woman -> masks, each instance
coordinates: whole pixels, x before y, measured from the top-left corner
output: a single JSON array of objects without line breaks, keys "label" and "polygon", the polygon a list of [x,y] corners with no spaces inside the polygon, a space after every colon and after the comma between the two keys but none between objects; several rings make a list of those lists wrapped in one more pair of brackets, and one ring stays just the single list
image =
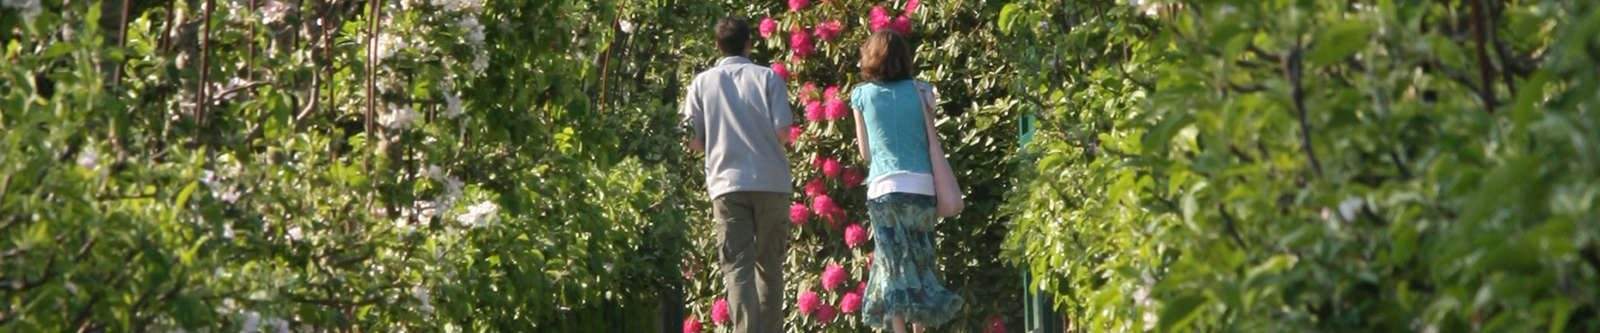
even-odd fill
[{"label": "woman", "polygon": [[904,333],[908,324],[916,332],[948,322],[964,304],[962,298],[945,288],[936,271],[933,239],[936,220],[935,191],[930,156],[944,153],[933,128],[932,114],[933,96],[928,85],[912,79],[914,67],[911,48],[905,38],[887,29],[873,34],[861,48],[860,73],[866,82],[854,88],[850,94],[855,120],[858,148],[869,164],[868,189],[868,209],[875,245],[862,317],[868,325],[881,330],[891,326],[894,333]]}]

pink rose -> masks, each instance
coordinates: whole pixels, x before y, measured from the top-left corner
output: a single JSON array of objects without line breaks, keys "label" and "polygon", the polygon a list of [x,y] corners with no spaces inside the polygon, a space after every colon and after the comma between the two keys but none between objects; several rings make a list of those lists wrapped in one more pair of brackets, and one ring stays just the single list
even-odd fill
[{"label": "pink rose", "polygon": [[799,99],[801,103],[807,103],[814,100],[818,89],[817,85],[813,82],[806,82],[802,87],[799,92]]},{"label": "pink rose", "polygon": [[869,15],[870,26],[872,31],[875,32],[888,27],[892,21],[892,18],[887,9],[882,6],[873,6]]},{"label": "pink rose", "polygon": [[909,35],[912,30],[912,25],[909,17],[905,16],[900,16],[896,18],[890,23],[889,28],[897,32],[902,35]]},{"label": "pink rose", "polygon": [[918,0],[908,0],[905,7],[903,11],[906,15],[909,15],[917,10],[921,2]]},{"label": "pink rose", "polygon": [[829,21],[821,22],[814,28],[817,38],[824,41],[831,41],[837,38],[843,32],[843,26],[841,22],[837,20],[831,20]]},{"label": "pink rose", "polygon": [[778,27],[778,22],[774,19],[770,17],[765,17],[760,23],[758,28],[760,35],[764,38],[770,38],[776,31]]},{"label": "pink rose", "polygon": [[835,120],[842,119],[848,115],[850,111],[848,107],[843,101],[836,99],[826,101],[824,108],[824,117],[829,120]]},{"label": "pink rose", "polygon": [[813,100],[806,103],[805,110],[805,116],[807,120],[813,122],[820,121],[825,119],[825,113],[823,105],[820,101]]},{"label": "pink rose", "polygon": [[825,176],[829,178],[834,178],[839,176],[841,172],[841,166],[838,160],[833,158],[826,158],[821,161],[820,169]]},{"label": "pink rose", "polygon": [[790,74],[783,62],[775,62],[771,64],[771,68],[777,76],[779,76],[781,79],[788,80],[790,76]]},{"label": "pink rose", "polygon": [[1003,317],[997,314],[989,316],[984,332],[987,333],[1005,333],[1006,329]]},{"label": "pink rose", "polygon": [[813,42],[810,36],[804,28],[796,26],[791,31],[789,38],[789,45],[795,57],[800,58],[805,58],[812,54],[815,50]]},{"label": "pink rose", "polygon": [[849,274],[844,267],[836,263],[830,263],[825,266],[824,271],[821,276],[821,280],[824,290],[831,291],[835,290],[849,278]]},{"label": "pink rose", "polygon": [[790,213],[791,223],[798,225],[804,225],[809,219],[810,212],[805,204],[796,202],[791,206]]},{"label": "pink rose", "polygon": [[800,139],[804,135],[804,130],[801,126],[797,125],[792,125],[789,132],[791,143]]},{"label": "pink rose", "polygon": [[824,100],[834,100],[838,99],[839,87],[835,85],[836,86],[830,86],[825,89],[823,94]]},{"label": "pink rose", "polygon": [[728,303],[725,298],[719,298],[713,304],[711,316],[715,325],[720,326],[725,325],[729,320],[729,314]]},{"label": "pink rose", "polygon": [[862,299],[860,293],[852,291],[852,292],[847,293],[841,298],[839,307],[842,313],[849,314],[855,313],[859,311],[862,305]]},{"label": "pink rose", "polygon": [[832,305],[824,304],[817,309],[815,316],[818,322],[825,325],[831,323],[837,316],[837,310]]},{"label": "pink rose", "polygon": [[798,12],[802,10],[809,5],[809,0],[788,0],[788,6],[791,12]]},{"label": "pink rose", "polygon": [[699,333],[702,329],[702,325],[694,316],[690,315],[684,320],[683,324],[682,329],[684,333]]},{"label": "pink rose", "polygon": [[847,247],[853,249],[863,244],[865,244],[868,239],[868,234],[864,227],[858,224],[850,224],[844,228],[844,237]]},{"label": "pink rose", "polygon": [[813,213],[820,217],[832,218],[835,211],[839,209],[835,202],[830,197],[825,194],[813,197],[813,199],[811,208]]},{"label": "pink rose", "polygon": [[797,298],[796,309],[802,313],[809,316],[816,312],[820,303],[818,295],[814,292],[808,290],[800,293]]},{"label": "pink rose", "polygon": [[847,167],[842,171],[841,179],[846,189],[850,189],[861,185],[864,180],[864,176],[859,168],[851,167]]},{"label": "pink rose", "polygon": [[804,193],[810,197],[814,197],[826,194],[825,185],[824,181],[819,178],[817,179],[813,179],[807,182],[804,187]]}]

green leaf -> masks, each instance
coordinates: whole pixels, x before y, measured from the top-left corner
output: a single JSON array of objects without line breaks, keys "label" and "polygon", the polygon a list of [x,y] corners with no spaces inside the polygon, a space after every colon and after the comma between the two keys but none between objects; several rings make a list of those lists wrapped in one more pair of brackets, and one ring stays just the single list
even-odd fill
[{"label": "green leaf", "polygon": [[1178,298],[1166,304],[1160,313],[1158,324],[1158,331],[1167,332],[1173,331],[1174,328],[1184,325],[1196,318],[1199,313],[1198,310],[1208,301],[1205,297],[1197,295],[1187,295]]},{"label": "green leaf", "polygon": [[1162,120],[1143,137],[1142,144],[1145,152],[1159,155],[1164,154],[1172,138],[1180,130],[1194,121],[1194,118],[1187,113],[1170,114]]},{"label": "green leaf", "polygon": [[1017,18],[1018,11],[1021,10],[1021,6],[1016,3],[1007,3],[1002,9],[1000,13],[998,22],[1000,31],[1005,34],[1010,35]]},{"label": "green leaf", "polygon": [[1355,20],[1349,20],[1337,23],[1317,37],[1313,48],[1307,56],[1307,60],[1314,65],[1323,66],[1338,62],[1364,48],[1367,44],[1373,28],[1371,23]]},{"label": "green leaf", "polygon": [[199,187],[199,181],[191,181],[182,189],[180,191],[175,199],[172,207],[168,210],[164,220],[170,222],[175,222],[178,212],[184,210],[193,192]]}]

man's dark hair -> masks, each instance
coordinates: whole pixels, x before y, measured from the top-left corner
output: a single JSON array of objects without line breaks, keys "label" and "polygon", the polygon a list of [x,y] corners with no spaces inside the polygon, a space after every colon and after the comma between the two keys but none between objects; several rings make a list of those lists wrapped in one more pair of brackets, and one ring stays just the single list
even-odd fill
[{"label": "man's dark hair", "polygon": [[715,27],[716,39],[716,44],[718,48],[724,55],[731,56],[743,55],[747,50],[751,35],[751,29],[749,24],[745,18],[741,17],[726,17],[719,20]]}]

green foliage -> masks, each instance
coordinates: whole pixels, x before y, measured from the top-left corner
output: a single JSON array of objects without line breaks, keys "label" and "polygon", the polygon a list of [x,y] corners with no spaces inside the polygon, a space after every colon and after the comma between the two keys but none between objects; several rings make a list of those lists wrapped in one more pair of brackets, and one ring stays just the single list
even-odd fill
[{"label": "green foliage", "polygon": [[1058,303],[1077,328],[1092,331],[1160,330],[1165,331],[1591,331],[1600,328],[1600,245],[1594,223],[1600,208],[1595,105],[1595,32],[1600,12],[1594,5],[1562,1],[1449,1],[1445,2],[1239,1],[1156,2],[1135,6],[1093,2],[1014,2],[1010,35],[1020,46],[1015,58],[1033,77],[1022,82],[1040,110],[1041,129],[1026,158],[1034,163],[1007,206],[1017,219],[1006,245],[1009,259],[1030,269],[1041,287],[1060,296]]},{"label": "green foliage", "polygon": [[[155,331],[208,329],[553,331],[648,330],[662,277],[675,275],[685,244],[687,176],[679,175],[684,155],[677,149],[643,148],[678,142],[670,106],[639,103],[626,113],[591,104],[599,69],[589,56],[607,47],[596,29],[566,30],[613,20],[603,4],[564,1],[386,2],[373,23],[370,3],[283,2],[262,0],[254,10],[231,0],[207,11],[201,1],[133,3],[122,42],[121,26],[107,27],[100,3],[46,1],[36,17],[0,8],[0,40],[5,40],[0,91],[0,315],[0,331]],[[626,139],[630,149],[614,149]]]}]

